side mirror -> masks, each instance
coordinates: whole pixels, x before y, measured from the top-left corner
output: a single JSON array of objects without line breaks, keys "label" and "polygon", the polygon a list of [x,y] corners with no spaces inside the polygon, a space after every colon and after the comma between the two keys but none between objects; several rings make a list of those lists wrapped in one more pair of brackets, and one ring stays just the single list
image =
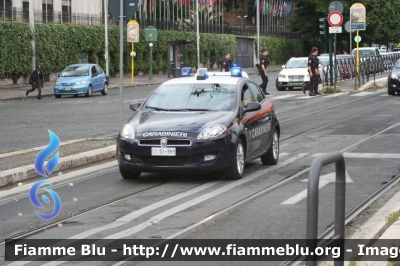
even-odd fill
[{"label": "side mirror", "polygon": [[286,68],[285,67],[285,65],[282,65],[282,69]]},{"label": "side mirror", "polygon": [[247,112],[257,111],[261,109],[261,104],[257,102],[250,102],[244,110],[245,114]]},{"label": "side mirror", "polygon": [[132,102],[130,105],[130,109],[133,111],[137,111],[141,104],[142,103],[136,102]]}]

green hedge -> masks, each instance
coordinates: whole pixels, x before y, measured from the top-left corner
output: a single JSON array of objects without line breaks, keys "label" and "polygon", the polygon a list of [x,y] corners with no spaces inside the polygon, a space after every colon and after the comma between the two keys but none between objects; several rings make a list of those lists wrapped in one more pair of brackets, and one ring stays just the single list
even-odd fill
[{"label": "green hedge", "polygon": [[[288,39],[282,38],[284,39],[269,37],[260,36],[260,55],[263,49],[267,49],[269,54],[268,58],[271,64],[284,64],[292,57],[299,57],[303,56],[303,41],[299,39]],[[255,49],[257,49],[257,45],[254,45]],[[257,40],[254,41],[257,43]]]},{"label": "green hedge", "polygon": [[[104,26],[85,26],[62,24],[35,24],[36,63],[42,65],[45,76],[63,70],[67,65],[79,62],[80,53],[87,53],[89,62],[95,62],[105,68],[105,61],[104,57],[105,51]],[[31,46],[31,32],[28,23],[18,22],[0,22],[0,49],[2,57],[0,61],[0,79],[7,78],[12,78],[16,81],[17,77],[29,75],[32,55]],[[236,36],[226,34],[200,34],[200,63],[213,65],[220,62],[226,52],[230,52],[233,61],[236,54]],[[196,40],[196,33],[192,32],[170,31],[164,31],[158,30],[158,41],[153,44],[153,68],[154,74],[168,69],[167,57],[167,42],[177,40]],[[301,52],[302,40],[279,39],[268,37],[260,37],[260,47],[269,49],[271,63],[282,64],[292,56],[298,56]],[[150,55],[150,50],[147,42],[145,42],[144,29],[140,29],[140,42],[134,44],[134,49],[136,53],[135,62],[135,73],[141,72],[148,73],[150,65],[149,59]],[[109,27],[108,33],[109,45],[109,70],[111,76],[119,72],[119,27]],[[196,42],[186,45],[186,53],[187,65],[193,67],[197,66],[197,51]],[[131,59],[130,54],[132,47],[131,43],[126,42],[126,30],[124,30],[124,73],[131,73]]]}]

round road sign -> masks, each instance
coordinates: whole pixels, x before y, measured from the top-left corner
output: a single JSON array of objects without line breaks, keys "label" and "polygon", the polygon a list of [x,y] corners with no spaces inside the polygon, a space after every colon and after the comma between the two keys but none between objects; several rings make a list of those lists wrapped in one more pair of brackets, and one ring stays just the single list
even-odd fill
[{"label": "round road sign", "polygon": [[[345,24],[345,30],[349,33],[350,33],[350,29],[351,25],[350,21],[347,21]],[[355,32],[355,30],[351,30],[351,32]]]},{"label": "round road sign", "polygon": [[328,7],[328,11],[330,12],[337,11],[341,13],[343,12],[344,8],[343,9],[343,4],[341,2],[337,1],[334,1],[330,3]]},{"label": "round road sign", "polygon": [[355,36],[354,39],[355,42],[360,42],[361,40],[361,36]]},{"label": "round road sign", "polygon": [[341,25],[343,21],[343,17],[341,13],[336,11],[332,11],[328,16],[328,22],[332,27],[336,27]]}]

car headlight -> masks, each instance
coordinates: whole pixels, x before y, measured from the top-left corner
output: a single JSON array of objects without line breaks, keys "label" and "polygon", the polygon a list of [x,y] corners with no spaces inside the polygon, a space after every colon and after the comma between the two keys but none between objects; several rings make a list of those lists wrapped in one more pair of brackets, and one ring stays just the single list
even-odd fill
[{"label": "car headlight", "polygon": [[77,82],[76,85],[82,85],[87,83],[86,80],[84,80]]},{"label": "car headlight", "polygon": [[135,139],[135,131],[134,127],[130,124],[125,124],[121,132],[121,137],[125,139]]},{"label": "car headlight", "polygon": [[58,86],[62,85],[61,84],[60,82],[56,81],[55,85]]},{"label": "car headlight", "polygon": [[280,74],[277,76],[280,78],[286,78],[286,75]]},{"label": "car headlight", "polygon": [[391,73],[390,76],[391,79],[398,79],[398,75],[395,73]]},{"label": "car headlight", "polygon": [[224,125],[220,124],[216,124],[216,125],[209,126],[202,130],[197,137],[198,140],[203,139],[208,139],[217,137],[223,134],[227,129],[228,128]]}]

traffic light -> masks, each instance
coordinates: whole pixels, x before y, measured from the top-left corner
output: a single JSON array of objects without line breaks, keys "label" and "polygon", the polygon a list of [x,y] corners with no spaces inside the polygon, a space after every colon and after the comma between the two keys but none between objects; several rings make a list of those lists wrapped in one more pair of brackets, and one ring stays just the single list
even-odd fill
[{"label": "traffic light", "polygon": [[327,18],[319,18],[319,21],[320,35],[324,35],[322,36],[328,37],[329,34],[328,29]]}]

